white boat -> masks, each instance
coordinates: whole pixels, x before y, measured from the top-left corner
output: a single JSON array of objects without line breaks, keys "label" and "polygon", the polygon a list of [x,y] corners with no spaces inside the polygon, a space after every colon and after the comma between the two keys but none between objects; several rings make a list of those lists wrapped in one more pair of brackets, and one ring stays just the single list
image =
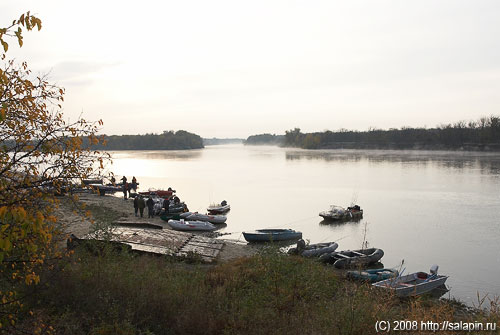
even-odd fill
[{"label": "white boat", "polygon": [[184,219],[178,220],[169,219],[167,223],[172,229],[182,231],[212,231],[216,229],[216,227],[212,224],[208,222],[200,221],[185,221]]},{"label": "white boat", "polygon": [[433,265],[430,270],[430,274],[423,272],[418,272],[407,275],[385,280],[372,284],[373,286],[392,291],[399,297],[403,297],[420,295],[431,291],[443,285],[449,276],[438,275],[438,265]]},{"label": "white boat", "polygon": [[207,209],[208,212],[212,214],[221,214],[226,212],[230,210],[230,206],[225,200],[218,204],[214,204],[210,205]]},{"label": "white boat", "polygon": [[180,214],[180,217],[183,218],[188,221],[202,221],[209,222],[213,224],[221,224],[226,222],[227,218],[226,216],[222,215],[217,215],[203,214],[196,212],[187,212]]}]

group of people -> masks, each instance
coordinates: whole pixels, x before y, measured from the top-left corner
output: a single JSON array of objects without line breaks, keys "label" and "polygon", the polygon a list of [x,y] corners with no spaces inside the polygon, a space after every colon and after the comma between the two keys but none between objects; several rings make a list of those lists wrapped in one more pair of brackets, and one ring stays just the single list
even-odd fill
[{"label": "group of people", "polygon": [[[127,198],[127,191],[128,193],[128,197],[131,197],[131,193],[132,189],[135,193],[137,190],[137,184],[138,186],[137,180],[135,176],[134,175],[130,184],[127,181],[127,177],[125,176],[124,175],[121,179],[122,183],[122,187],[125,201]],[[114,177],[112,177],[112,182],[114,181]]]},{"label": "group of people", "polygon": [[134,201],[134,209],[136,218],[138,216],[138,212],[140,213],[140,217],[143,217],[144,210],[147,205],[148,211],[148,218],[152,218],[154,215],[154,200],[150,196],[146,202],[141,194],[137,196],[135,196]]}]

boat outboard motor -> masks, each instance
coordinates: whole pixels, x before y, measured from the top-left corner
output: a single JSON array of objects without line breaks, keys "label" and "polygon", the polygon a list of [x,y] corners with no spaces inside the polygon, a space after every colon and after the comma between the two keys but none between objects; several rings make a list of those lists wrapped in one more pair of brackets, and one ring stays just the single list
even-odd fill
[{"label": "boat outboard motor", "polygon": [[431,266],[430,271],[431,275],[437,275],[439,266],[435,264]]}]

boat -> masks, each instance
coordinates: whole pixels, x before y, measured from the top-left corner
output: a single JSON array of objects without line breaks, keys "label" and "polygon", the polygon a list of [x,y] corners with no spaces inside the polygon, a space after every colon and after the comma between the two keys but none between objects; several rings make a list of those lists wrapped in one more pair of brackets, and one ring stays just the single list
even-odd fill
[{"label": "boat", "polygon": [[297,243],[297,247],[289,249],[288,254],[296,254],[300,255],[304,257],[318,257],[322,255],[322,254],[334,252],[338,248],[338,244],[335,242],[330,242],[306,245],[304,240],[300,239]]},{"label": "boat", "polygon": [[212,231],[216,229],[216,227],[212,224],[208,222],[200,221],[185,221],[184,219],[176,220],[170,219],[167,223],[172,229],[182,231]]},{"label": "boat", "polygon": [[369,248],[367,249],[353,250],[339,251],[341,252],[326,253],[320,256],[320,261],[327,263],[333,264],[337,268],[344,268],[367,265],[376,263],[383,257],[384,253],[382,249],[374,248]]},{"label": "boat", "polygon": [[228,201],[223,200],[220,204],[213,204],[208,207],[207,210],[210,214],[221,214],[225,213],[230,210],[230,205],[226,202]]},{"label": "boat", "polygon": [[262,229],[249,232],[243,232],[243,235],[246,241],[251,242],[260,242],[281,241],[294,240],[302,238],[302,233],[291,229]]},{"label": "boat", "polygon": [[183,218],[180,215],[180,213],[171,213],[161,212],[160,217],[163,220],[168,222],[168,221],[172,219],[175,220],[179,220]]},{"label": "boat", "polygon": [[448,276],[438,274],[438,265],[433,265],[430,270],[430,274],[423,272],[418,272],[403,276],[399,276],[395,278],[389,279],[372,284],[375,287],[387,290],[393,292],[399,297],[417,296],[431,291],[442,286],[447,280]]},{"label": "boat", "polygon": [[215,215],[203,214],[196,212],[186,212],[181,214],[180,213],[180,217],[186,219],[184,220],[193,221],[204,221],[209,222],[213,224],[221,224],[226,222],[227,218],[226,216],[220,215]]},{"label": "boat", "polygon": [[150,189],[146,192],[139,192],[139,194],[147,196],[150,195],[155,195],[162,198],[170,198],[175,192],[175,190],[162,190]]},{"label": "boat", "polygon": [[341,220],[352,220],[361,219],[363,215],[363,210],[358,205],[350,206],[346,209],[340,206],[332,205],[329,210],[323,211],[319,213],[319,216],[323,217],[324,220],[340,221]]},{"label": "boat", "polygon": [[384,268],[380,269],[368,269],[357,271],[359,270],[353,271],[347,271],[347,277],[353,279],[357,280],[366,281],[373,283],[388,279],[397,277],[400,273],[395,269]]}]

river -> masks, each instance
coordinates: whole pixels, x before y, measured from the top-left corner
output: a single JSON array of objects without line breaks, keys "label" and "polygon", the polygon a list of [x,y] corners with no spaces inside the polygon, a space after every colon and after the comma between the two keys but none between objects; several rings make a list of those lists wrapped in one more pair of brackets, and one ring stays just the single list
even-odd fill
[{"label": "river", "polygon": [[[477,295],[491,297],[500,295],[500,155],[464,152],[368,150],[322,150],[314,151],[266,146],[220,145],[192,151],[112,151],[113,163],[112,168],[118,179],[125,174],[130,181],[133,175],[139,180],[141,190],[172,187],[192,211],[205,212],[208,204],[227,200],[231,206],[226,227],[219,231],[232,234],[223,237],[242,240],[241,231],[263,228],[292,228],[303,232],[303,238],[313,243],[338,240],[339,250],[360,248],[364,242],[384,250],[383,264],[387,267],[399,266],[404,259],[405,273],[428,270],[432,264],[439,264],[439,273],[451,276],[446,283],[451,290],[446,296],[455,297],[470,305],[478,305]],[[336,224],[324,224],[318,213],[333,204],[346,207],[352,203],[359,204],[365,212],[362,221]]]}]

